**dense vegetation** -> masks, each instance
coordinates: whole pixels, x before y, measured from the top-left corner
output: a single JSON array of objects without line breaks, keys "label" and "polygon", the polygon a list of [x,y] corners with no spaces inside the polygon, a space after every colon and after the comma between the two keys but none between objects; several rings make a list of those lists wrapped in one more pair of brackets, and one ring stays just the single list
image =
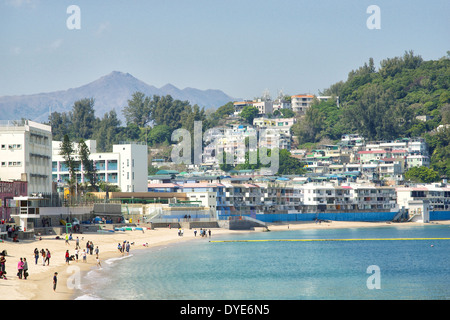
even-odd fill
[{"label": "dense vegetation", "polygon": [[[377,71],[372,58],[359,69],[350,72],[346,81],[341,81],[332,85],[320,94],[334,97],[327,101],[314,100],[313,104],[292,128],[294,135],[298,137],[300,145],[316,143],[323,139],[338,140],[344,133],[358,133],[368,140],[391,140],[403,137],[425,137],[430,146],[431,162],[432,168],[438,172],[440,176],[450,176],[449,147],[450,138],[449,129],[435,130],[440,125],[450,125],[450,55],[435,61],[425,61],[419,56],[410,51],[405,53],[402,57],[389,58],[381,61],[380,67]],[[419,120],[416,116],[428,116],[427,121]],[[336,103],[339,96],[339,105]]]}]

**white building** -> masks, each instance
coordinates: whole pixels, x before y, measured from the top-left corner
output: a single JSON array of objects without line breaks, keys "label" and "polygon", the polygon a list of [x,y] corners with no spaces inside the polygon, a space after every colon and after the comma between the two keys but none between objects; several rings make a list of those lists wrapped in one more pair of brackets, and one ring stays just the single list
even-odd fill
[{"label": "white building", "polygon": [[258,100],[253,102],[253,107],[256,107],[258,110],[260,115],[261,114],[269,114],[273,113],[273,101],[269,100],[265,100],[259,99]]},{"label": "white building", "polygon": [[48,194],[52,192],[51,166],[52,148],[52,134],[50,126],[27,120],[19,121],[0,121],[0,180],[24,180],[28,181],[28,194]]},{"label": "white building", "polygon": [[[148,166],[147,145],[133,142],[113,145],[113,152],[96,153],[96,142],[87,140],[86,143],[90,151],[90,160],[93,160],[97,173],[97,180],[104,181],[116,185],[124,192],[147,192],[147,178]],[[69,177],[69,172],[63,157],[59,153],[59,149],[60,141],[54,141],[54,151],[52,157],[52,180],[59,183],[64,183]],[[84,175],[84,170],[77,153],[73,156],[77,162],[77,179],[78,183],[88,182]],[[78,144],[74,143],[75,150],[78,150]]]},{"label": "white building", "polygon": [[300,95],[295,95],[291,96],[291,106],[293,111],[299,114],[304,114],[309,107],[311,106],[314,96],[309,94],[302,94]]},{"label": "white building", "polygon": [[287,100],[282,99],[278,99],[273,102],[273,111],[284,109],[292,109],[291,102]]}]

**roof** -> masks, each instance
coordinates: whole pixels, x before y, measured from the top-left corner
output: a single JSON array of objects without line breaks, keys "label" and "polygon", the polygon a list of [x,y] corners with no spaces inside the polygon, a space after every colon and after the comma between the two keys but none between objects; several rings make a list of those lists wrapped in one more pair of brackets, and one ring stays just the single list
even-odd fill
[{"label": "roof", "polygon": [[184,188],[198,188],[215,187],[224,187],[224,185],[220,183],[186,183],[181,186]]},{"label": "roof", "polygon": [[180,185],[172,183],[156,183],[154,184],[148,184],[148,188],[169,188],[180,187]]},{"label": "roof", "polygon": [[371,150],[367,151],[358,151],[358,154],[368,154],[381,153],[385,153],[388,151],[382,150]]},{"label": "roof", "polygon": [[173,170],[158,170],[160,171],[156,172],[156,175],[162,175],[173,174],[177,174],[180,172]]}]

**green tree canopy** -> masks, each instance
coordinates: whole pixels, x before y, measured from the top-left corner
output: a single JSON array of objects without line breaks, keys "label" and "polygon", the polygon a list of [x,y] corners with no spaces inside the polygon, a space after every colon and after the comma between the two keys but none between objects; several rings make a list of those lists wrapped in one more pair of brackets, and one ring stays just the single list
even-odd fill
[{"label": "green tree canopy", "polygon": [[420,166],[422,167],[413,167],[408,170],[405,174],[405,178],[408,180],[415,181],[413,182],[429,183],[439,181],[440,178],[438,172],[434,171],[434,170],[424,166]]},{"label": "green tree canopy", "polygon": [[259,115],[259,109],[253,106],[247,105],[246,104],[240,114],[241,119],[242,118],[248,123],[252,125],[253,125],[253,119]]}]

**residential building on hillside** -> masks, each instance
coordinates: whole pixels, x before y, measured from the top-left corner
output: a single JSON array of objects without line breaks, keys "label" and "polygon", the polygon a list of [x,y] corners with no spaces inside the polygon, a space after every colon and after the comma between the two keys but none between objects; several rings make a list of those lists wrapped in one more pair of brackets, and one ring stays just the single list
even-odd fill
[{"label": "residential building on hillside", "polygon": [[397,195],[397,202],[400,207],[410,208],[410,202],[420,200],[427,201],[431,207],[431,210],[441,211],[445,211],[450,210],[450,186],[445,183],[441,184],[437,183],[431,184],[425,184],[408,187],[399,187],[396,189]]},{"label": "residential building on hillside", "polygon": [[311,106],[314,96],[315,95],[307,94],[302,94],[298,95],[295,95],[291,96],[291,106],[293,111],[299,114],[305,114],[306,110]]}]

